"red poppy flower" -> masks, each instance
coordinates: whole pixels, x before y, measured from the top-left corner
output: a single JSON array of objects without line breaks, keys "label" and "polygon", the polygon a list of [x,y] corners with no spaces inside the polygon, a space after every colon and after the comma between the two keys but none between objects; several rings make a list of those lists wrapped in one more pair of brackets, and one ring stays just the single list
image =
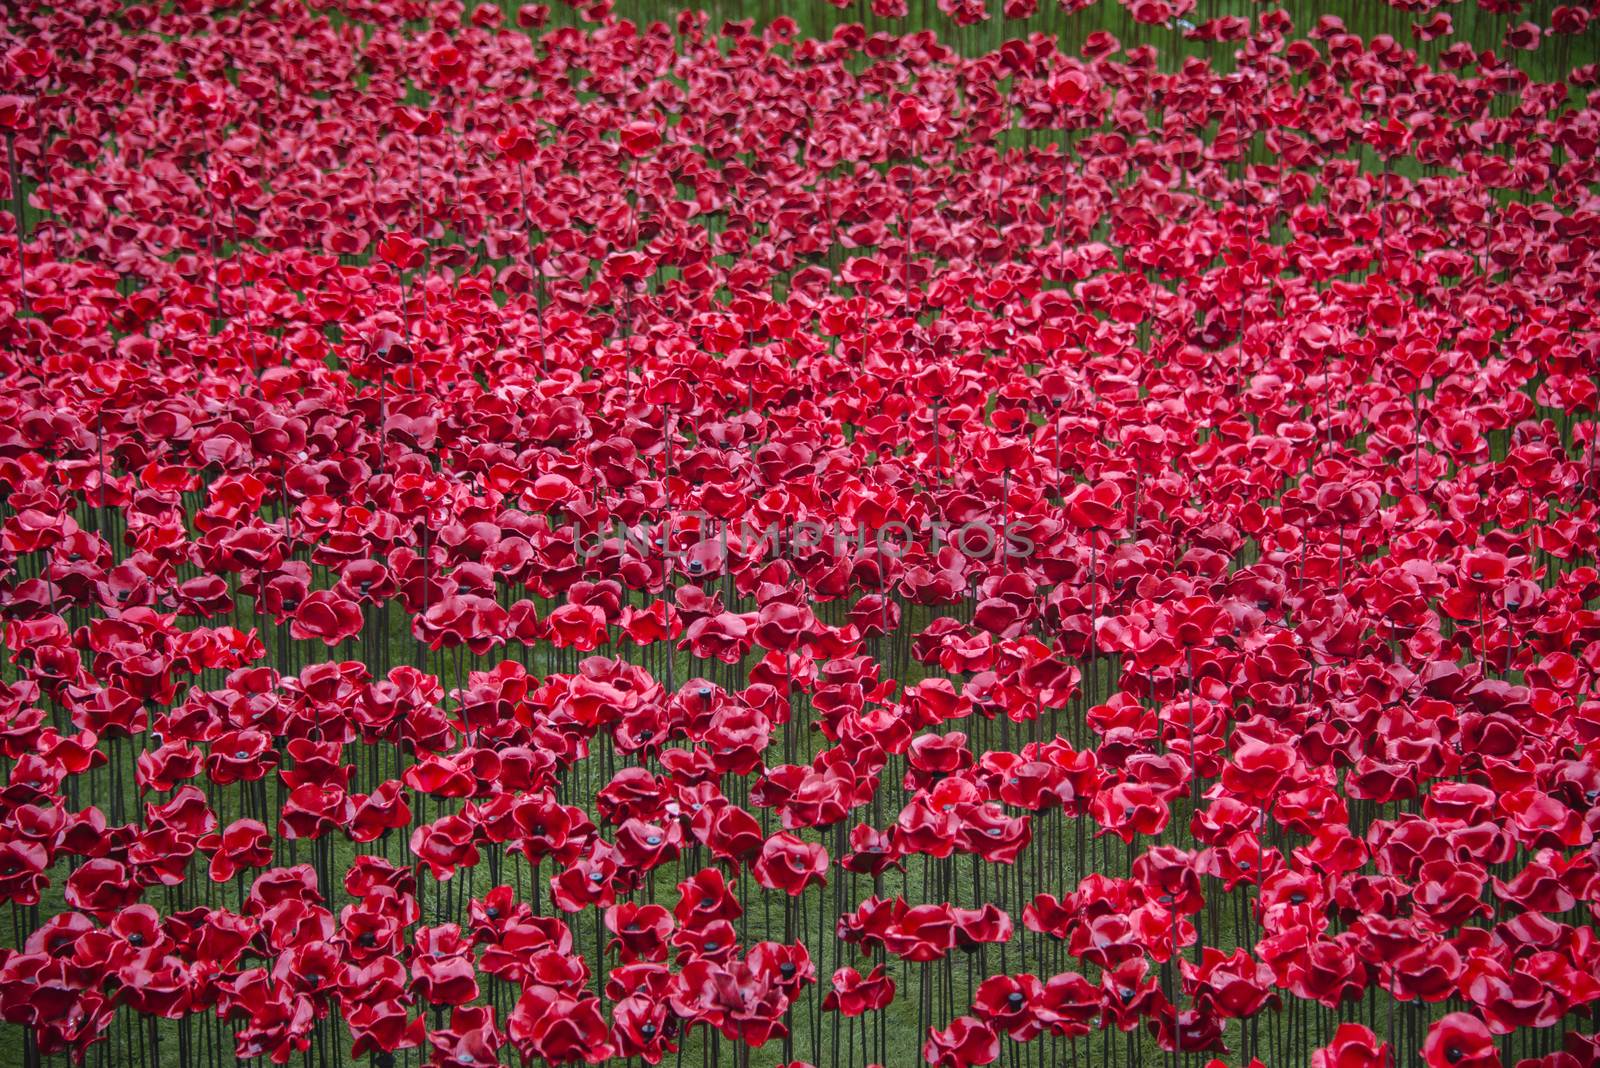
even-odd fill
[{"label": "red poppy flower", "polygon": [[272,840],[265,826],[257,820],[241,819],[235,821],[220,833],[211,835],[199,842],[201,849],[212,853],[209,869],[211,880],[218,882],[227,882],[243,869],[268,866],[273,860]]},{"label": "red poppy flower", "polygon": [[1450,1066],[1471,1066],[1475,1068],[1487,1068],[1500,1065],[1500,1056],[1489,1031],[1480,1020],[1468,1014],[1458,1012],[1448,1014],[1430,1026],[1420,1054],[1429,1068],[1446,1068]]},{"label": "red poppy flower", "polygon": [[619,949],[623,962],[630,963],[637,960],[663,961],[667,954],[667,940],[671,937],[674,925],[671,915],[661,906],[652,904],[641,906],[625,902],[607,909],[605,915],[606,928],[614,937],[611,946]]},{"label": "red poppy flower", "polygon": [[293,608],[293,620],[290,630],[291,637],[302,640],[316,638],[331,646],[352,637],[361,631],[363,620],[359,607],[355,602],[341,598],[331,591],[319,590],[309,594]]},{"label": "red poppy flower", "polygon": [[836,1011],[846,1017],[855,1017],[867,1012],[881,1010],[894,1000],[896,988],[894,981],[888,976],[883,965],[878,965],[864,978],[857,970],[848,967],[837,970],[831,978],[831,989],[823,1001],[823,1010]]},{"label": "red poppy flower", "polygon": [[923,1050],[924,1059],[929,1063],[949,1068],[965,1068],[969,1066],[990,1064],[999,1057],[999,1041],[994,1031],[986,1024],[970,1016],[956,1017],[949,1027],[943,1030],[930,1029],[928,1039]]},{"label": "red poppy flower", "polygon": [[411,834],[410,849],[427,867],[435,879],[445,880],[451,878],[457,867],[477,865],[479,857],[475,841],[475,830],[465,818],[455,815],[448,815],[419,827]]},{"label": "red poppy flower", "polygon": [[751,865],[752,876],[761,885],[769,889],[780,890],[792,896],[800,894],[809,884],[825,884],[829,856],[821,845],[805,843],[788,832],[779,832],[766,840],[757,859]]},{"label": "red poppy flower", "polygon": [[1093,1023],[1101,1014],[1104,1002],[1103,991],[1076,972],[1063,972],[1046,980],[1036,1002],[1034,1010],[1039,1019],[1049,1028],[1052,1034],[1077,1037],[1088,1033]]},{"label": "red poppy flower", "polygon": [[458,1006],[452,1010],[449,1028],[431,1031],[427,1038],[434,1050],[432,1063],[439,1068],[465,1068],[495,1062],[504,1039],[502,1032],[495,1026],[495,1009],[491,1006]]},{"label": "red poppy flower", "polygon": [[535,984],[524,989],[508,1021],[507,1033],[523,1058],[539,1057],[553,1064],[575,1062],[597,1064],[612,1056],[613,1050],[608,1037],[609,1032],[599,1010],[598,999],[591,997],[571,998],[549,987]]}]

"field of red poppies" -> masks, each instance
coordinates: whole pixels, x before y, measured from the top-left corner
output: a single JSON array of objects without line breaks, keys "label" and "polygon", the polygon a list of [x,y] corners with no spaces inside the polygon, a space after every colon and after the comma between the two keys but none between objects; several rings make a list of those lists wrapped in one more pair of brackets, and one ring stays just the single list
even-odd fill
[{"label": "field of red poppies", "polygon": [[1600,1061],[1600,65],[1600,6],[1515,0],[936,0],[769,0],[685,15],[648,1],[493,5],[452,0],[20,0],[0,13],[0,992],[0,1065],[138,1068],[551,1065],[1112,1068],[1596,1068]]}]

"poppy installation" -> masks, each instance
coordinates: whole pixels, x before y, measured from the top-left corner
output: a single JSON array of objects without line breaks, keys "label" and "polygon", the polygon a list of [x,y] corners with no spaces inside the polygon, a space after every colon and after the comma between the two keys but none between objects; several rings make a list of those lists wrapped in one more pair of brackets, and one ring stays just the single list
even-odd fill
[{"label": "poppy installation", "polygon": [[1192,0],[944,0],[914,15],[904,0],[704,12],[460,0],[58,0],[0,12],[0,1012],[0,1065],[810,1065],[1589,1068],[1600,1065],[1600,522],[1600,85],[1593,0],[1197,4]]}]

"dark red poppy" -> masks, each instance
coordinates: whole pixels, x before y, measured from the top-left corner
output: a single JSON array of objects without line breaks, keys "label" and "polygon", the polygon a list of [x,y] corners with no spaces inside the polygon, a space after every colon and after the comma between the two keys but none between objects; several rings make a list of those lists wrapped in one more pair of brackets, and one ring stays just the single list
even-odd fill
[{"label": "dark red poppy", "polygon": [[970,1016],[957,1017],[945,1030],[931,1030],[922,1054],[928,1063],[948,1068],[965,1068],[972,1065],[985,1065],[993,1062],[999,1057],[1000,1047],[996,1034],[988,1025]]},{"label": "dark red poppy", "polygon": [[826,850],[818,844],[807,844],[788,832],[780,832],[766,840],[759,855],[751,866],[752,877],[761,885],[770,889],[780,890],[792,896],[800,894],[806,887],[813,884],[825,884],[828,861]]},{"label": "dark red poppy", "polygon": [[864,977],[854,968],[841,968],[832,975],[830,991],[823,1001],[823,1010],[836,1011],[846,1017],[855,1017],[867,1012],[881,1010],[894,1000],[896,988],[894,981],[887,974],[883,966],[879,964]]},{"label": "dark red poppy", "polygon": [[539,1057],[553,1064],[580,1062],[594,1064],[605,1060],[613,1054],[606,1025],[599,1010],[598,999],[591,996],[569,997],[550,987],[536,984],[524,989],[508,1020],[506,1033],[524,1058]]},{"label": "dark red poppy", "polygon": [[1476,1068],[1487,1068],[1501,1064],[1500,1056],[1489,1031],[1480,1020],[1468,1014],[1457,1012],[1448,1014],[1430,1026],[1421,1050],[1422,1060],[1431,1068],[1446,1068],[1450,1066],[1472,1066]]}]

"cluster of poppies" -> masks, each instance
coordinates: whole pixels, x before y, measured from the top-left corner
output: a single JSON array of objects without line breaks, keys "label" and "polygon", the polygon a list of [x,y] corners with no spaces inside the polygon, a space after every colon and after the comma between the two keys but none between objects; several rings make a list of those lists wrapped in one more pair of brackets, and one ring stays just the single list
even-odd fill
[{"label": "cluster of poppies", "polygon": [[[925,32],[800,36],[794,21],[628,23],[599,2],[557,29],[548,8],[437,0],[55,2],[0,14],[0,825],[0,997],[22,1065],[510,1064],[1050,1065],[1600,1067],[1600,213],[1600,84],[1589,5],[1480,0],[1505,52],[1451,39],[1450,14],[1419,3],[1413,41],[1295,21],[1277,5],[1188,25],[1165,51],[1094,31],[1080,51],[1038,33],[964,56]],[[1142,0],[1137,21],[1164,26],[1194,5]],[[1553,82],[1518,62],[1559,55]]]}]

